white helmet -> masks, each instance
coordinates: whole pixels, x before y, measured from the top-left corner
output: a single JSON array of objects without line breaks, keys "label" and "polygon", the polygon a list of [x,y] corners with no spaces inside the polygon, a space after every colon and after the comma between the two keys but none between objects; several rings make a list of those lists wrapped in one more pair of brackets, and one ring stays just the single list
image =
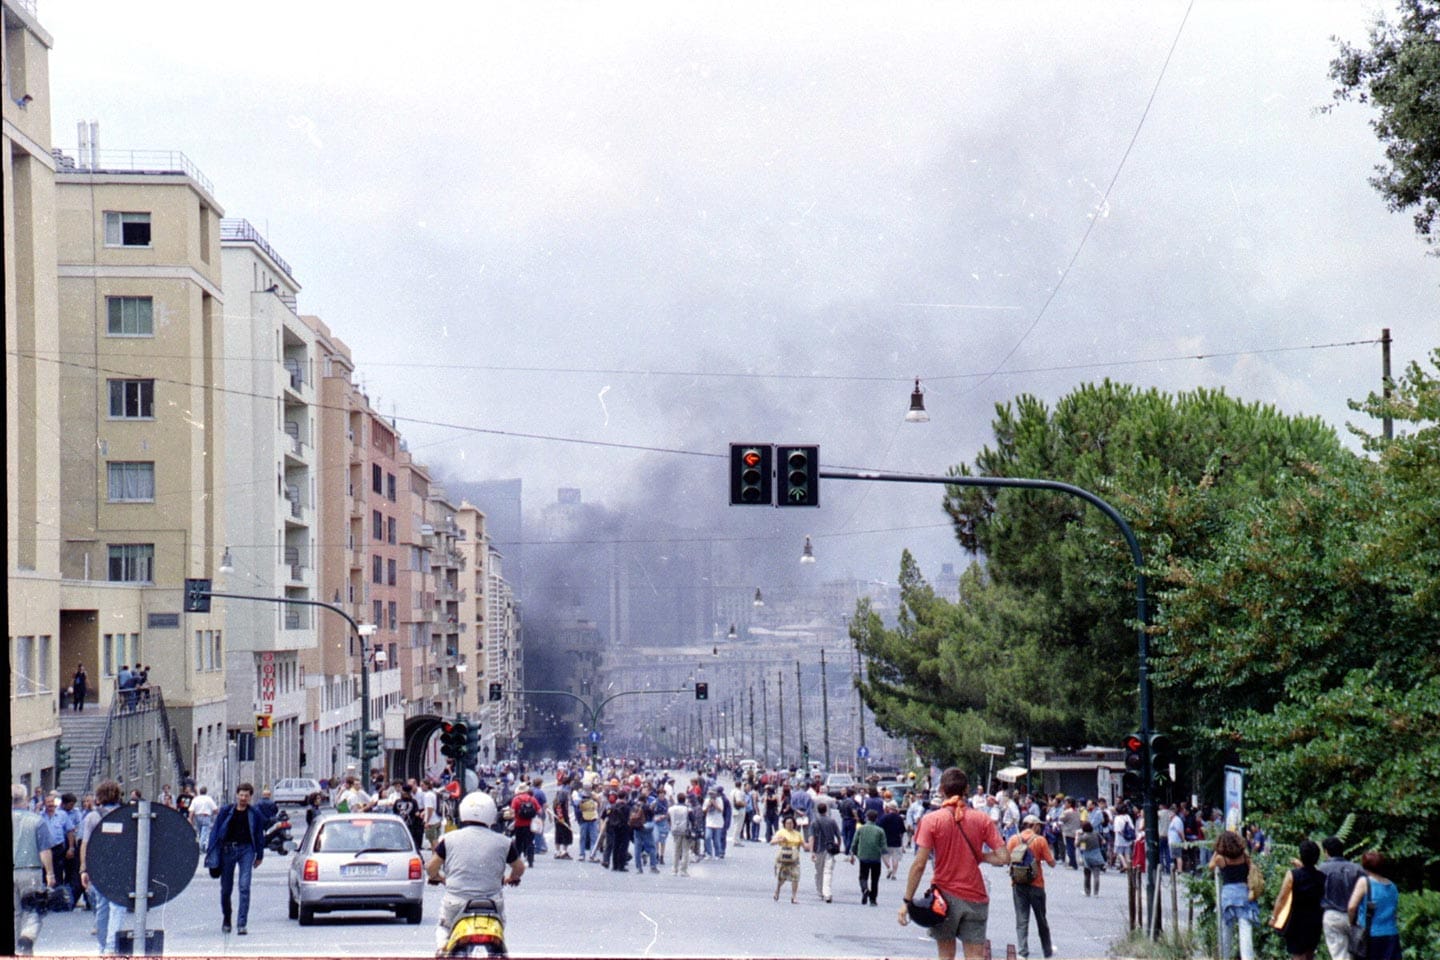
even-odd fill
[{"label": "white helmet", "polygon": [[458,815],[460,823],[477,823],[489,827],[495,823],[497,815],[497,808],[494,800],[486,792],[476,791],[465,796],[459,804]]}]

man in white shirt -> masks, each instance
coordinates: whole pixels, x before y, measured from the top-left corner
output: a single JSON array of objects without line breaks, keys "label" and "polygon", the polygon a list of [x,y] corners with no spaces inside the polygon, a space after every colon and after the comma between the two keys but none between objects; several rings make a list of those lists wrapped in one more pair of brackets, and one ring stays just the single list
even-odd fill
[{"label": "man in white shirt", "polygon": [[360,812],[369,808],[373,802],[369,795],[359,787],[357,778],[353,775],[346,775],[342,789],[336,801],[336,809],[341,812]]},{"label": "man in white shirt", "polygon": [[421,781],[417,798],[420,805],[420,812],[423,824],[424,833],[432,852],[439,837],[440,821],[438,814],[436,793],[430,778],[425,778]]},{"label": "man in white shirt", "polygon": [[200,786],[198,795],[191,801],[189,813],[191,821],[198,833],[200,849],[204,850],[208,849],[209,836],[214,817],[220,808],[215,800],[208,794],[208,787]]}]

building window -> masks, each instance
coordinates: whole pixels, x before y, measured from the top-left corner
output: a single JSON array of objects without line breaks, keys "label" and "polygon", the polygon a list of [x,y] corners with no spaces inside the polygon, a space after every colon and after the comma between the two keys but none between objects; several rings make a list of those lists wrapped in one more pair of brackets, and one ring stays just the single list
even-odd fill
[{"label": "building window", "polygon": [[383,473],[382,469],[377,463],[372,466],[372,488],[373,492],[383,494]]},{"label": "building window", "polygon": [[372,538],[374,542],[379,543],[384,541],[385,537],[385,525],[383,515],[378,511],[372,511]]},{"label": "building window", "polygon": [[118,544],[108,546],[108,580],[112,582],[153,582],[154,544]]},{"label": "building window", "polygon": [[387,584],[394,587],[397,583],[397,563],[393,558],[386,561],[387,571]]},{"label": "building window", "polygon": [[397,498],[396,482],[396,478],[394,474],[387,474],[386,479],[387,489],[386,493],[387,497],[390,501],[395,502]]},{"label": "building window", "polygon": [[213,634],[212,650],[213,652],[212,658],[207,665],[207,669],[216,670],[222,669],[223,664],[222,655],[222,631],[216,630]]},{"label": "building window", "polygon": [[107,333],[111,336],[153,336],[153,299],[149,297],[107,297]]},{"label": "building window", "polygon": [[154,379],[132,380],[121,380],[113,379],[108,381],[109,397],[109,417],[119,419],[153,419]]},{"label": "building window", "polygon": [[38,688],[40,692],[47,692],[51,690],[49,665],[50,659],[51,635],[41,635],[38,639],[36,670],[38,681]]},{"label": "building window", "polygon": [[131,462],[113,461],[108,463],[108,501],[113,502],[153,502],[155,498],[154,473],[154,462]]},{"label": "building window", "polygon": [[372,601],[373,605],[373,618],[372,622],[378,627],[383,621],[383,605],[382,601],[377,599]]},{"label": "building window", "polygon": [[380,556],[376,555],[372,557],[372,582],[376,584],[383,584],[383,560]]},{"label": "building window", "polygon": [[393,545],[397,543],[397,520],[392,517],[387,519],[387,540],[389,544]]},{"label": "building window", "polygon": [[146,247],[151,246],[151,215],[147,212],[123,212],[107,211],[104,216],[105,220],[105,246]]},{"label": "building window", "polygon": [[387,610],[388,614],[388,628],[393,631],[397,629],[398,621],[398,604],[394,601],[389,601]]},{"label": "building window", "polygon": [[17,695],[23,696],[35,693],[35,686],[33,673],[34,663],[34,636],[17,636],[15,653],[16,689]]}]

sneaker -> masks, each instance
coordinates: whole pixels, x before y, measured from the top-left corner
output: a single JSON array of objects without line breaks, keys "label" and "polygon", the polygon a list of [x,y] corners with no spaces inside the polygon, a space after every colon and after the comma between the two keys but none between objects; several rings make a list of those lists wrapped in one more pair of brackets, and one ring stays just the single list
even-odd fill
[{"label": "sneaker", "polygon": [[222,932],[227,933],[231,932],[232,928],[231,923],[229,919],[225,919],[222,923]]},{"label": "sneaker", "polygon": [[245,925],[241,925],[237,928],[236,933],[237,935],[242,936],[247,935],[247,931]]},{"label": "sneaker", "polygon": [[658,867],[654,865],[653,864],[650,869],[652,873],[659,873]]}]

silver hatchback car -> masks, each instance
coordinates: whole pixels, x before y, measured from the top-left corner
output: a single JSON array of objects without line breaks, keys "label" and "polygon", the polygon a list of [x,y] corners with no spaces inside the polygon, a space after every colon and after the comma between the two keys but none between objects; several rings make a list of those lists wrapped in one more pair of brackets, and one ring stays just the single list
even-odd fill
[{"label": "silver hatchback car", "polygon": [[290,863],[288,879],[289,916],[305,926],[312,923],[316,913],[359,910],[387,910],[415,925],[421,922],[425,881],[422,860],[404,821],[396,815],[372,813],[327,815],[312,822]]}]

